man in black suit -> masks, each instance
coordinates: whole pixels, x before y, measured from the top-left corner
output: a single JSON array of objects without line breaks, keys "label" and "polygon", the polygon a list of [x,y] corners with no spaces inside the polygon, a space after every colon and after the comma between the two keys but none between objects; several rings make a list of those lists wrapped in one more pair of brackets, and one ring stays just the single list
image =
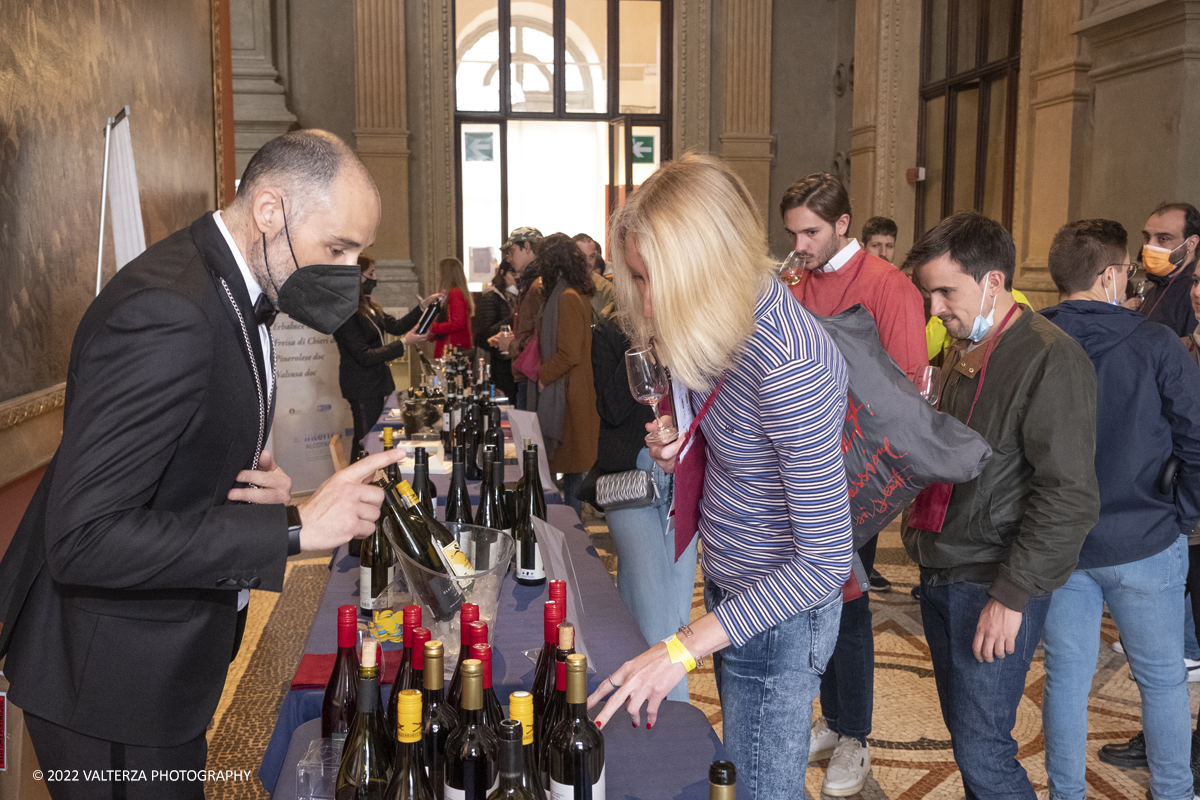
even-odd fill
[{"label": "man in black suit", "polygon": [[275,399],[270,304],[327,333],[342,323],[358,304],[357,255],[373,241],[379,217],[379,197],[365,168],[339,138],[321,131],[297,131],[270,142],[249,162],[236,199],[225,211],[207,215],[148,249],[116,275],[87,310],[76,332],[68,371],[62,442],[0,566],[0,644],[13,702],[25,711],[27,726],[47,780],[63,769],[80,780],[47,784],[53,798],[203,798],[206,733],[242,630],[249,589],[282,590],[287,556],[305,549],[327,549],[372,532],[384,494],[369,482],[375,470],[400,458],[398,451],[363,460],[327,480],[301,510],[289,505],[291,481],[263,448]]}]

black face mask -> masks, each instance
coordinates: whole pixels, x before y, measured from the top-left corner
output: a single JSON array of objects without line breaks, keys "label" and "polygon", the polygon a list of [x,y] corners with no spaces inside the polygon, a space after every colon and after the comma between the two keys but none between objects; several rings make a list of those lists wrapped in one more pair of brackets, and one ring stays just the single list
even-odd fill
[{"label": "black face mask", "polygon": [[[285,233],[292,256],[297,268],[278,289],[277,307],[298,322],[325,334],[332,334],[357,311],[361,271],[357,264],[344,265],[317,264],[300,267],[291,243],[287,225],[286,212],[281,200]],[[267,244],[263,233],[264,266],[267,258]]]},{"label": "black face mask", "polygon": [[377,279],[368,278],[363,281],[362,286],[362,292],[366,295],[371,295],[374,289],[377,285]]}]

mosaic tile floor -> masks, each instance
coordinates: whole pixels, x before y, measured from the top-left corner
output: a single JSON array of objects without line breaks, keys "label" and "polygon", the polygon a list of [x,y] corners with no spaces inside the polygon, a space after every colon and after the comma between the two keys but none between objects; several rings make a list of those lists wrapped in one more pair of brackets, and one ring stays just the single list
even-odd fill
[{"label": "mosaic tile floor", "polygon": [[[874,731],[870,738],[873,772],[864,790],[857,797],[867,800],[957,800],[964,796],[940,714],[917,602],[908,594],[917,579],[917,570],[902,549],[896,526],[881,534],[876,567],[893,583],[893,592],[871,594],[876,648]],[[210,763],[226,769],[257,769],[327,578],[327,558],[304,558],[290,562],[283,595],[253,592],[250,616],[241,654],[232,666],[223,696],[209,731]],[[1094,754],[1101,744],[1124,741],[1140,728],[1139,699],[1124,656],[1104,646],[1101,651],[1089,708],[1088,778],[1091,796],[1108,800],[1138,800],[1145,796],[1149,775],[1145,770],[1121,770],[1099,762]],[[1020,758],[1037,789],[1045,789],[1041,725],[1042,657],[1039,650],[1031,668],[1016,727]],[[688,678],[691,702],[705,712],[720,734],[721,714],[711,667],[701,667]],[[269,797],[257,781],[207,785],[208,800],[245,800]],[[615,581],[616,551],[603,520],[587,513],[584,522],[602,559]],[[806,786],[811,797],[819,797],[826,760],[809,766]],[[1116,628],[1106,616],[1101,633],[1106,644],[1116,640]],[[703,613],[699,572],[692,611],[696,617]],[[1192,713],[1200,707],[1200,693],[1193,692]]]}]

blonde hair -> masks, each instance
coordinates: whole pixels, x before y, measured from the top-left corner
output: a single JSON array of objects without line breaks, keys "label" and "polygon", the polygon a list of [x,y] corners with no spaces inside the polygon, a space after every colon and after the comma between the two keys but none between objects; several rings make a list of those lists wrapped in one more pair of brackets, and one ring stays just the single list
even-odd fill
[{"label": "blonde hair", "polygon": [[458,288],[465,298],[468,306],[470,316],[474,314],[474,302],[466,280],[463,264],[457,258],[450,257],[441,259],[438,266],[438,291],[448,291],[454,288]]},{"label": "blonde hair", "polygon": [[[635,344],[644,345],[653,337],[657,351],[674,376],[694,390],[710,389],[724,372],[731,368],[741,347],[755,330],[754,312],[759,298],[773,277],[774,265],[769,257],[763,221],[744,183],[725,163],[715,157],[690,153],[658,169],[627,201],[610,222],[610,237],[618,320]],[[653,318],[644,317],[644,306],[626,258],[625,245],[631,239],[646,266]]]}]

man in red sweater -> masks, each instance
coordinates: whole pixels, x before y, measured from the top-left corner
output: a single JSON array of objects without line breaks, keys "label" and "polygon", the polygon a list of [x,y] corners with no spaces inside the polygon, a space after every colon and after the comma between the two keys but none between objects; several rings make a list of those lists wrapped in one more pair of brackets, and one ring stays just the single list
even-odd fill
[{"label": "man in red sweater", "polygon": [[[848,195],[840,180],[827,173],[814,173],[796,182],[785,193],[779,207],[801,269],[790,288],[795,297],[814,315],[831,316],[861,303],[874,317],[883,347],[911,379],[927,363],[924,305],[919,289],[893,265],[866,252],[856,240],[847,236],[852,216]],[[809,762],[831,755],[821,792],[834,796],[850,796],[862,790],[871,767],[866,738],[871,729],[874,649],[868,595],[844,604],[836,648],[821,680],[821,715],[812,728]],[[867,572],[872,572],[877,540],[873,539],[857,550]]]}]

